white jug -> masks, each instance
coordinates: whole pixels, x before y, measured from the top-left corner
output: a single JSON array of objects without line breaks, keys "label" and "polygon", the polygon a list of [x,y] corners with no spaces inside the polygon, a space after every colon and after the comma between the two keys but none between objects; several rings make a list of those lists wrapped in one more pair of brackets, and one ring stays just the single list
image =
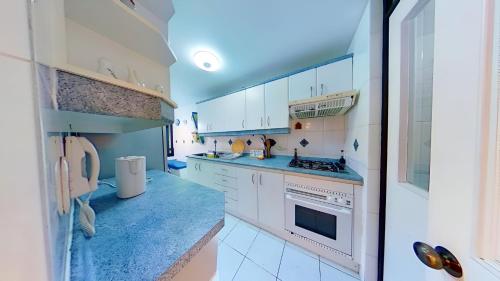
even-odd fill
[{"label": "white jug", "polygon": [[146,158],[143,156],[129,156],[125,157],[115,158],[115,169],[117,189],[117,197],[122,198],[128,198],[136,196],[141,194],[145,192],[146,174]]}]

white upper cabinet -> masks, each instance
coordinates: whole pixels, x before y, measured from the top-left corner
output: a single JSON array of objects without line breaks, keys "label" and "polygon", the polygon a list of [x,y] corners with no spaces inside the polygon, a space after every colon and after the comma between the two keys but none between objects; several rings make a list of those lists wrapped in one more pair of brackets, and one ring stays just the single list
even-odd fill
[{"label": "white upper cabinet", "polygon": [[246,130],[245,118],[246,113],[245,104],[245,91],[241,91],[236,93],[230,94],[214,100],[216,101],[216,105],[213,110],[217,112],[215,114],[216,116],[215,127],[214,132],[237,131]]},{"label": "white upper cabinet", "polygon": [[276,128],[284,128],[289,127],[288,99],[289,93],[289,86],[288,82],[289,78],[287,77],[281,79],[270,82],[265,84],[265,114],[266,114],[264,122],[267,129]]},{"label": "white upper cabinet", "polygon": [[208,110],[208,102],[203,102],[205,103],[200,103],[196,105],[198,114],[198,132],[201,133],[206,133],[210,131],[208,129],[209,125],[209,114],[207,108]]},{"label": "white upper cabinet", "polygon": [[318,96],[341,92],[345,91],[352,90],[353,86],[352,61],[352,57],[326,65],[317,68],[317,94]]},{"label": "white upper cabinet", "polygon": [[316,96],[316,90],[317,92],[316,83],[316,69],[311,69],[306,71],[295,74],[289,77],[289,101],[307,99]]},{"label": "white upper cabinet", "polygon": [[265,118],[265,103],[267,99],[265,99],[264,85],[260,85],[253,87],[246,90],[246,130],[253,130],[262,129],[266,127]]}]

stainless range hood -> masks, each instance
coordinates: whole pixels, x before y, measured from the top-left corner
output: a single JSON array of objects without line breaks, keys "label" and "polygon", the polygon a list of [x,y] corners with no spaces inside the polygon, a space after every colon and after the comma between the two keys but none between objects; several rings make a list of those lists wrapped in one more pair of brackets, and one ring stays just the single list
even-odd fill
[{"label": "stainless range hood", "polygon": [[300,119],[321,117],[342,115],[355,105],[359,93],[356,89],[351,91],[349,91],[326,95],[303,100],[294,101],[289,103],[289,114],[292,119]]}]

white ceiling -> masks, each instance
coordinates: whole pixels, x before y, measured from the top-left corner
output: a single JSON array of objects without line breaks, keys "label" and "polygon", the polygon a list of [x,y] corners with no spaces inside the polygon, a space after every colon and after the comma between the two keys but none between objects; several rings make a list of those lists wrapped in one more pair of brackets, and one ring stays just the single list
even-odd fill
[{"label": "white ceiling", "polygon": [[[173,99],[181,105],[203,100],[238,90],[291,71],[327,60],[346,53],[366,4],[367,0],[254,0],[246,1],[224,0],[173,0],[175,12],[169,23],[169,41],[178,62],[171,66],[171,91]],[[195,66],[192,60],[192,54],[200,49],[209,49],[214,51],[222,61],[222,69],[213,73],[202,71]],[[165,2],[169,1],[147,0]]]}]

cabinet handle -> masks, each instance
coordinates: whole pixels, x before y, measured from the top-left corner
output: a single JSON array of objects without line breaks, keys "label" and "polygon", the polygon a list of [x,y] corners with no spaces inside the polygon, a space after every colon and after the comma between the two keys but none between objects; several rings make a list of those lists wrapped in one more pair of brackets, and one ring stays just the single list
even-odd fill
[{"label": "cabinet handle", "polygon": [[201,163],[199,163],[198,166],[198,170],[201,171]]},{"label": "cabinet handle", "polygon": [[263,127],[263,117],[261,117],[260,124],[261,122],[261,127]]},{"label": "cabinet handle", "polygon": [[267,120],[267,124],[269,128],[270,125],[270,118],[268,115]]},{"label": "cabinet handle", "polygon": [[252,174],[252,184],[255,184],[254,179],[255,174]]},{"label": "cabinet handle", "polygon": [[314,96],[313,95],[313,88],[311,85],[310,90],[310,97]]},{"label": "cabinet handle", "polygon": [[262,174],[259,174],[259,182],[262,187]]},{"label": "cabinet handle", "polygon": [[324,84],[321,84],[321,95],[325,94],[324,93]]},{"label": "cabinet handle", "polygon": [[242,120],[242,128],[244,128],[244,120]]}]

